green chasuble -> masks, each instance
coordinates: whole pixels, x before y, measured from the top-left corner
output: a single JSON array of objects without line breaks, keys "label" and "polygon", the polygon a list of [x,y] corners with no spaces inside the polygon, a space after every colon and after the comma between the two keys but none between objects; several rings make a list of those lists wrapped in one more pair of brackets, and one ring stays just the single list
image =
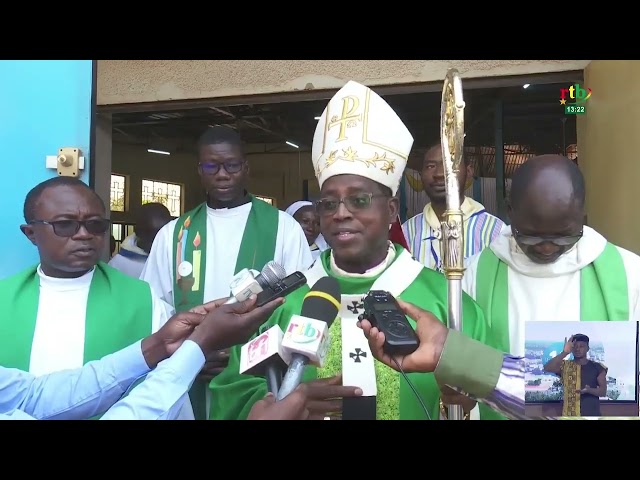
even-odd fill
[{"label": "green chasuble", "polygon": [[[580,309],[581,321],[629,321],[629,307],[627,278],[622,256],[613,244],[607,243],[603,253],[593,262],[580,271],[581,280],[580,293]],[[476,277],[476,300],[481,307],[490,326],[488,340],[488,344],[504,352],[510,352],[508,276],[509,266],[499,259],[491,249],[487,247],[479,256]],[[506,418],[485,405],[480,404],[481,419],[504,419]]]},{"label": "green chasuble", "polygon": [[[96,266],[90,285],[85,322],[84,363],[96,360],[125,348],[151,334],[153,314],[151,292],[149,284],[126,275],[102,262]],[[40,281],[36,265],[8,278],[0,280],[0,365],[29,372],[32,346],[38,312]]]},{"label": "green chasuble", "polygon": [[[395,296],[432,312],[441,320],[447,317],[447,282],[443,275],[427,268],[411,258],[410,254],[399,245],[395,245],[395,258],[383,273],[375,277],[343,278],[330,273],[330,250],[323,252],[316,263],[305,274],[308,281],[306,285],[287,296],[286,301],[261,328],[261,332],[277,324],[285,331],[292,315],[300,313],[304,296],[318,279],[327,275],[335,277],[339,281],[342,295],[342,306],[339,316],[330,327],[331,345],[324,368],[306,367],[304,380],[333,376],[342,372],[342,340],[344,333],[342,323],[355,322],[358,314],[362,312],[361,298],[371,289],[381,289],[389,291]],[[212,419],[245,419],[253,405],[267,393],[266,380],[262,377],[239,374],[240,349],[236,349],[230,359],[229,367],[210,383],[215,399],[211,414]],[[378,419],[427,419],[423,409],[409,386],[400,374],[376,361],[374,365],[377,388],[376,405]],[[425,403],[431,419],[439,419],[439,390],[433,373],[410,373],[409,377]],[[486,339],[485,322],[479,307],[466,293],[463,297],[464,334],[484,343]],[[360,332],[359,338],[364,339],[364,335]],[[409,319],[414,327],[416,323]]]},{"label": "green chasuble", "polygon": [[[225,255],[225,252],[207,252],[207,207],[205,202],[180,217],[176,224],[173,239],[174,288],[173,289],[175,312],[185,311],[214,299],[203,299],[207,261],[215,261],[215,255]],[[234,274],[245,268],[261,271],[265,264],[274,259],[278,228],[279,210],[250,194],[252,206],[242,238]],[[206,420],[206,384],[196,379],[190,392],[190,397],[196,420]],[[240,232],[229,232],[229,235],[238,235]],[[232,279],[219,279],[228,282]],[[239,350],[239,346],[234,348]]]}]

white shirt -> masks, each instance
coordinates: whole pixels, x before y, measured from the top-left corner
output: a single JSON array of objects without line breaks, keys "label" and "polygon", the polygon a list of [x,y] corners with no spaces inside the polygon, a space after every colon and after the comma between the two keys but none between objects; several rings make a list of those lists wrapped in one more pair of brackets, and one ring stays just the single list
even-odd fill
[{"label": "white shirt", "polygon": [[61,371],[40,377],[15,369],[0,368],[0,420],[23,419],[88,419],[109,409],[101,419],[106,420],[156,420],[175,419],[188,396],[188,391],[205,362],[204,354],[195,342],[187,340],[172,356],[159,364],[140,385],[136,386],[128,396],[118,401],[134,382],[149,372],[149,368],[144,359],[140,341],[122,350],[97,361],[93,361],[78,369]]},{"label": "white shirt", "polygon": [[[45,275],[39,265],[37,270],[40,280],[39,304],[31,351],[29,372],[37,376],[61,370],[79,368],[84,364],[85,325],[89,292],[95,269],[78,278],[55,278]],[[173,309],[159,298],[152,289],[151,293],[152,309],[152,320],[151,333],[156,332],[173,315]],[[144,322],[149,319],[139,319]]]}]

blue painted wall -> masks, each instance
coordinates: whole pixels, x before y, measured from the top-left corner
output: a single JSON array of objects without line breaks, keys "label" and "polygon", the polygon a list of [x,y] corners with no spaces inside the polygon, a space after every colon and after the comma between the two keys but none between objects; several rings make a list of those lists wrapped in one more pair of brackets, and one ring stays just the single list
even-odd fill
[{"label": "blue painted wall", "polygon": [[85,159],[84,169],[80,173],[80,177],[85,183],[90,184],[90,151],[92,127],[93,60],[46,60],[40,61],[0,60],[0,151],[3,158],[0,179],[0,279],[11,275],[38,261],[36,248],[24,237],[18,227],[25,221],[22,214],[24,200],[28,191],[40,182],[57,175],[57,170],[45,168],[46,155],[56,155],[60,147],[79,146]]}]

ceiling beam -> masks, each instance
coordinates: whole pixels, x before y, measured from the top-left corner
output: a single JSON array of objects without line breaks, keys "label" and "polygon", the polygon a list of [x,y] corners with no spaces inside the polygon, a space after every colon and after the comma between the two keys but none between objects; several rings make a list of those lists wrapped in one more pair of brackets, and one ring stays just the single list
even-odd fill
[{"label": "ceiling beam", "polygon": [[[329,100],[339,89],[320,89],[278,93],[235,96],[201,99],[161,101],[104,105],[97,106],[97,113],[122,113],[185,110],[207,107],[216,107],[296,102],[319,100]],[[563,83],[581,82],[584,74],[582,70],[573,71],[546,73],[531,75],[521,75],[464,79],[463,85],[465,89],[483,89],[512,87],[529,83],[533,85],[538,84]],[[382,96],[404,94],[436,92],[442,92],[443,81],[435,82],[419,82],[407,84],[372,86],[372,90]]]}]

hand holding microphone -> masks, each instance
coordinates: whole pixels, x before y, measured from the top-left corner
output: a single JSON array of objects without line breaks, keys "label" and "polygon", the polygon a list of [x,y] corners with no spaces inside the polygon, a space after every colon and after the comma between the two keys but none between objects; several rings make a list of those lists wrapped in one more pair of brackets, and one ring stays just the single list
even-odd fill
[{"label": "hand holding microphone", "polygon": [[[277,286],[282,282],[286,282],[286,272],[283,267],[274,261],[270,261],[265,265],[260,273],[255,273],[248,269],[243,269],[234,276],[230,283],[231,296],[226,299],[219,300],[195,307],[189,311],[204,314],[222,304],[235,304],[246,300],[252,295],[260,295],[256,302],[256,306],[260,307],[279,297],[284,297],[286,293],[281,294]],[[226,350],[214,351],[207,356],[207,360],[198,378],[202,381],[209,382],[228,366],[230,351]]]},{"label": "hand holding microphone", "polygon": [[309,411],[309,420],[342,420],[343,402],[343,398],[356,397],[361,396],[363,392],[360,387],[342,386],[342,376],[338,375],[333,377],[314,380],[301,385],[306,385],[307,389],[307,407]]},{"label": "hand holding microphone", "polygon": [[248,300],[235,304],[227,304],[222,300],[218,300],[219,305],[211,309],[189,338],[199,345],[208,358],[214,351],[224,349],[244,342],[264,323],[277,307],[284,303],[284,298],[279,298],[261,307],[254,308],[257,296],[253,295]]},{"label": "hand holding microphone", "polygon": [[[282,343],[284,334],[279,326],[274,326],[242,347],[239,373],[266,377],[269,392],[276,396],[280,387],[283,373],[290,359],[290,355],[285,353],[282,347]],[[259,306],[268,302],[277,297],[284,297],[306,284],[307,280],[303,274],[299,272],[295,273],[276,281],[274,275],[271,282],[257,295],[257,305]]]},{"label": "hand holding microphone", "polygon": [[329,328],[335,319],[339,310],[341,294],[338,282],[331,277],[322,277],[305,296],[300,315],[293,315],[288,326],[283,338],[283,347],[291,356],[291,362],[283,380],[283,384],[277,395],[277,400],[281,400],[289,394],[301,383],[305,366],[310,364],[322,367],[330,344],[329,333]]},{"label": "hand holding microphone", "polygon": [[[316,283],[305,297],[300,315],[294,315],[291,319],[283,338],[282,347],[285,353],[292,356],[276,400],[281,401],[293,392],[301,383],[305,365],[310,364],[320,367],[324,366],[328,349],[330,344],[329,329],[338,314],[341,296],[338,281],[331,277],[323,277]],[[339,375],[331,378],[315,380],[306,384],[308,401],[307,406],[310,413],[309,419],[329,419],[331,415],[339,415],[342,410],[342,398],[362,395],[362,389],[355,387],[342,386],[342,379]]]},{"label": "hand holding microphone", "polygon": [[276,402],[274,395],[270,393],[264,398],[255,403],[249,413],[247,420],[305,420],[309,418],[309,411],[307,407],[307,385],[301,384],[294,392],[281,401]]},{"label": "hand holding microphone", "polygon": [[254,308],[256,300],[255,296],[244,302],[233,305],[225,305],[226,298],[217,300],[206,304],[206,315],[195,311],[181,312],[174,315],[156,332],[142,340],[143,355],[147,364],[151,368],[155,368],[158,363],[171,356],[182,344],[186,339],[191,340],[198,344],[206,357],[210,355],[212,351],[240,343],[250,337],[253,333],[272,313],[276,308],[284,302],[283,298],[277,299],[262,307]]},{"label": "hand holding microphone", "polygon": [[[214,351],[207,356],[205,364],[198,376],[199,381],[200,380],[208,383],[225,369],[229,361],[229,351],[227,348],[226,350]],[[217,307],[228,303],[229,298],[224,297],[190,309],[189,312],[198,313],[202,315],[205,315]]]}]

